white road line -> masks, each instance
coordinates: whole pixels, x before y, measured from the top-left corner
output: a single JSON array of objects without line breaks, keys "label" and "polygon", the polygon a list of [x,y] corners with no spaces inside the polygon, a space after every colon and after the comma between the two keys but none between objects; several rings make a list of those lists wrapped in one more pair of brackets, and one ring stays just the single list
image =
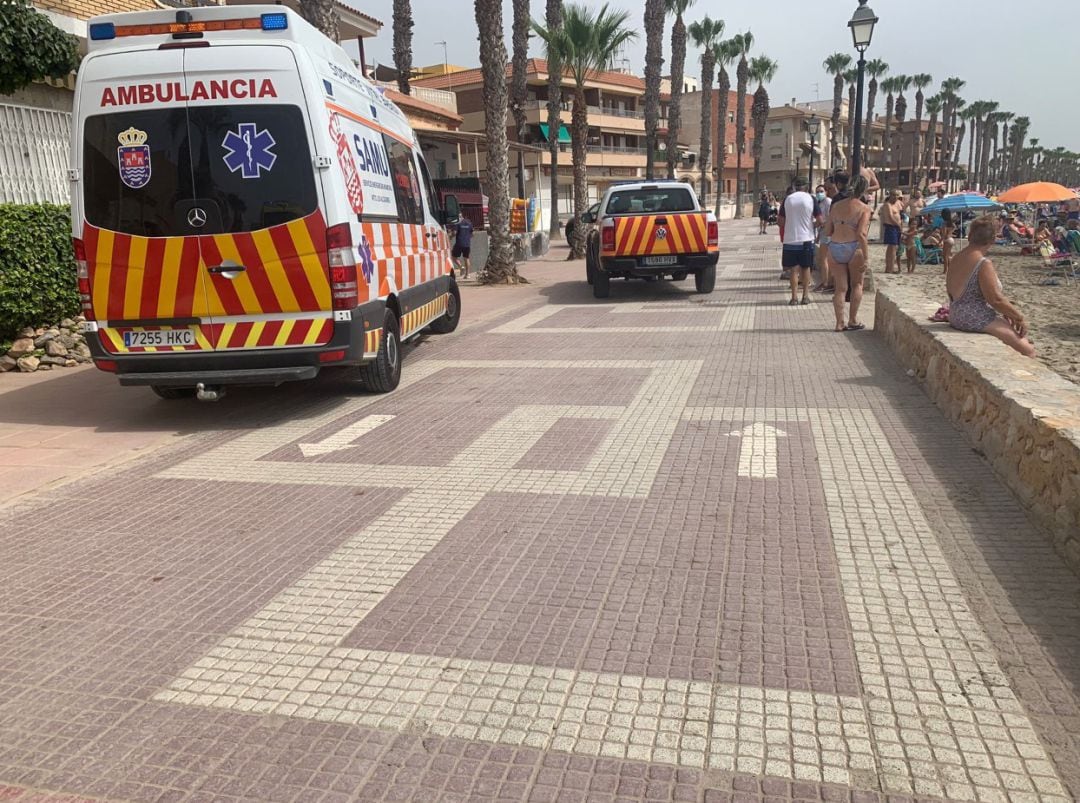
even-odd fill
[{"label": "white road line", "polygon": [[302,443],[298,446],[305,457],[319,456],[351,448],[360,437],[372,431],[379,426],[394,419],[395,415],[369,415],[329,436],[321,441],[313,443]]}]

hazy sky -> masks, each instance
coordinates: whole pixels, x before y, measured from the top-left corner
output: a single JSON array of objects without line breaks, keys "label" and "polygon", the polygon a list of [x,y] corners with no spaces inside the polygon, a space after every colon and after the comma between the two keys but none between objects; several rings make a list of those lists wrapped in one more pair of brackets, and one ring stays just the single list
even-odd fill
[{"label": "hazy sky", "polygon": [[[966,100],[997,100],[1003,110],[1032,118],[1030,136],[1039,137],[1042,145],[1080,151],[1080,106],[1071,87],[1080,71],[1080,50],[1054,34],[1053,16],[1077,0],[1063,4],[1040,0],[1019,4],[1006,0],[870,0],[879,20],[867,58],[883,58],[895,73],[930,73],[936,81],[955,75],[968,81],[961,93]],[[858,0],[697,0],[688,15],[688,21],[707,14],[726,20],[726,36],[750,29],[755,38],[754,51],[778,60],[781,69],[769,88],[773,105],[832,97],[831,80],[820,67],[826,55],[839,50],[854,54],[847,24]],[[473,3],[469,0],[411,0],[414,15],[413,56],[415,66],[443,61],[441,41],[446,39],[449,62],[478,67],[477,39]],[[392,63],[392,0],[344,0],[385,23],[380,37],[366,42],[368,62]],[[643,0],[611,0],[610,6],[627,9],[640,32]],[[640,37],[625,52],[634,72],[642,74],[644,43]],[[502,0],[508,50],[511,16],[511,0]],[[699,75],[698,52],[690,51],[686,70]],[[533,17],[543,18],[545,0],[532,0]],[[670,56],[670,22],[665,32],[665,74]],[[914,91],[909,94],[909,116],[914,116]],[[535,38],[531,55],[543,56]],[[588,6],[600,7],[598,0],[584,0]],[[880,97],[878,111],[885,111]]]}]

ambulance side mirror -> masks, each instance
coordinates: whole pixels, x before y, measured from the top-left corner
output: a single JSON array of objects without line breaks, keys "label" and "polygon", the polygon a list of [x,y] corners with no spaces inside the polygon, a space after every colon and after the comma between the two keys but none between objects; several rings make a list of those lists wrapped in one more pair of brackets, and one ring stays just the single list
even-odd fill
[{"label": "ambulance side mirror", "polygon": [[460,216],[460,206],[456,195],[449,194],[444,197],[443,202],[443,225],[458,220]]}]

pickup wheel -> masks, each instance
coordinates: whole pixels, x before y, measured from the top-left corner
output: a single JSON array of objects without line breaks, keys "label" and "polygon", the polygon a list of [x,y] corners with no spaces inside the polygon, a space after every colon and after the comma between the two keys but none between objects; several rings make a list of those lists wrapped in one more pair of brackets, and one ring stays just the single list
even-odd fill
[{"label": "pickup wheel", "polygon": [[595,277],[597,271],[598,255],[598,249],[595,238],[590,238],[586,250],[585,262],[586,264],[586,278],[589,285],[594,285]]},{"label": "pickup wheel", "polygon": [[610,277],[608,273],[601,269],[597,269],[594,273],[592,286],[594,298],[600,299],[609,297],[610,292]]},{"label": "pickup wheel", "polygon": [[715,287],[716,277],[716,266],[711,266],[698,271],[695,275],[695,287],[697,292],[702,294],[711,293]]}]

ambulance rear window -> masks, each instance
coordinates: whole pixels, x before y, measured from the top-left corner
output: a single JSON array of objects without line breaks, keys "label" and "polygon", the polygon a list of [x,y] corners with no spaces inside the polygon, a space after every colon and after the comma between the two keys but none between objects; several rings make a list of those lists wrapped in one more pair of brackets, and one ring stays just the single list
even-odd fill
[{"label": "ambulance rear window", "polygon": [[[86,120],[84,134],[84,194],[87,221],[104,229],[149,237],[256,231],[309,215],[318,207],[318,196],[302,110],[291,105],[255,104],[146,110],[93,116]],[[206,224],[195,231],[186,220],[193,205],[205,210]]]}]

